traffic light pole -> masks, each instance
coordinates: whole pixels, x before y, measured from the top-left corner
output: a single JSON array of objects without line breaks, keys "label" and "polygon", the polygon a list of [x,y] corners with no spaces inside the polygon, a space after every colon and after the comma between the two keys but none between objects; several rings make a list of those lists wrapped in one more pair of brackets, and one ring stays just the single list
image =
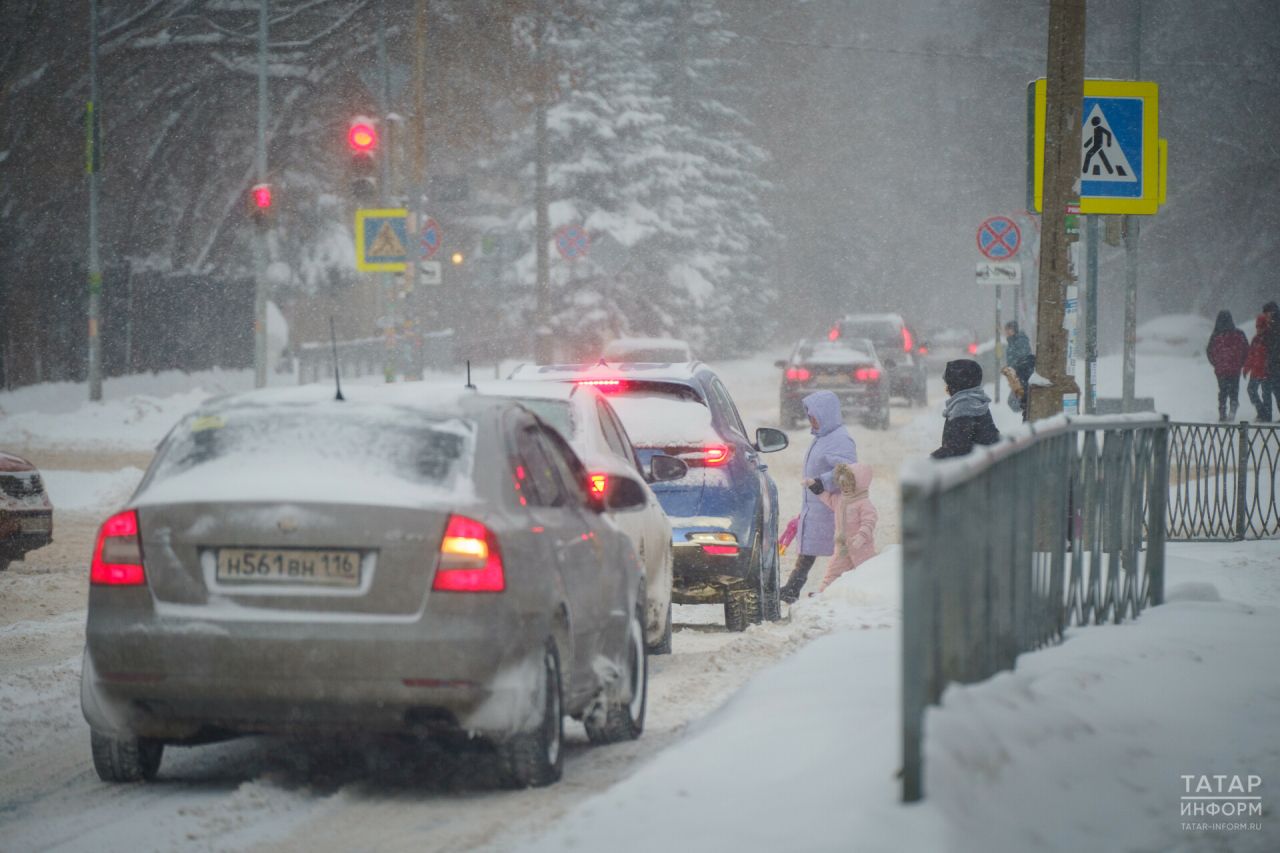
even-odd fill
[{"label": "traffic light pole", "polygon": [[417,0],[415,26],[414,72],[413,85],[414,108],[413,129],[413,172],[409,184],[411,196],[410,210],[417,215],[413,216],[416,233],[409,233],[407,251],[409,294],[405,324],[408,331],[411,322],[416,326],[409,338],[412,342],[412,360],[408,370],[414,379],[422,379],[424,374],[424,359],[427,299],[422,287],[419,273],[420,235],[426,219],[425,203],[426,169],[425,61],[427,46],[426,42],[428,18],[427,0]]},{"label": "traffic light pole", "polygon": [[98,59],[98,0],[90,0],[90,95],[86,111],[86,168],[89,186],[88,279],[88,380],[90,401],[101,401],[103,390],[101,343],[99,331],[101,308],[102,274],[99,250],[98,215],[99,172],[100,158]]},{"label": "traffic light pole", "polygon": [[[393,149],[390,131],[392,126],[388,120],[390,95],[390,73],[386,42],[387,0],[380,0],[377,33],[377,55],[379,66],[379,113],[382,126],[382,155],[379,159],[380,166],[379,185],[379,206],[385,209],[388,205],[391,153]],[[395,304],[394,279],[392,273],[380,273],[383,309],[378,316],[383,325],[384,343],[384,380],[388,383],[394,382],[396,373],[395,343]]]},{"label": "traffic light pole", "polygon": [[[255,388],[266,386],[267,337],[267,275],[266,217],[262,216],[256,224],[254,237],[255,253],[254,348]],[[259,185],[267,184],[267,155],[266,138],[269,109],[268,95],[267,54],[269,0],[260,0],[258,38],[258,107],[255,161],[256,178]]]},{"label": "traffic light pole", "polygon": [[535,42],[537,51],[535,109],[535,202],[536,300],[535,360],[537,364],[550,364],[553,360],[553,338],[550,326],[549,235],[549,206],[548,180],[549,146],[547,137],[548,63],[546,53],[545,3],[540,1],[536,7]]}]

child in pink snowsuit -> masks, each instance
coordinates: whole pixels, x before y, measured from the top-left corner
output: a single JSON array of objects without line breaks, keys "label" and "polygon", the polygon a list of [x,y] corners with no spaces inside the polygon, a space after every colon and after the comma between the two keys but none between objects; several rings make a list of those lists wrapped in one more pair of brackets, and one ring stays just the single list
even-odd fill
[{"label": "child in pink snowsuit", "polygon": [[871,466],[865,463],[840,463],[835,466],[834,479],[839,491],[824,493],[818,496],[833,510],[835,517],[835,554],[831,560],[819,590],[823,591],[841,575],[855,568],[875,554],[874,533],[878,515],[869,498],[869,487],[872,477]]}]

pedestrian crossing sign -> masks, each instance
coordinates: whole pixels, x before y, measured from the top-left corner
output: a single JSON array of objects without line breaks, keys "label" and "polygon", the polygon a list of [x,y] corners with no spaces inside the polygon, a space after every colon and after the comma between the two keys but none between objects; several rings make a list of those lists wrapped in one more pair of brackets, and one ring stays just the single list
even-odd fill
[{"label": "pedestrian crossing sign", "polygon": [[356,212],[355,225],[356,268],[361,271],[388,272],[402,272],[406,269],[408,240],[407,231],[407,209],[361,209]]},{"label": "pedestrian crossing sign", "polygon": [[[1079,186],[1080,212],[1086,214],[1155,214],[1163,199],[1165,176],[1158,122],[1158,83],[1089,79],[1084,81],[1084,93],[1079,142]],[[1047,85],[1044,79],[1034,81],[1031,114],[1033,203],[1036,211],[1042,211],[1047,103]]]}]

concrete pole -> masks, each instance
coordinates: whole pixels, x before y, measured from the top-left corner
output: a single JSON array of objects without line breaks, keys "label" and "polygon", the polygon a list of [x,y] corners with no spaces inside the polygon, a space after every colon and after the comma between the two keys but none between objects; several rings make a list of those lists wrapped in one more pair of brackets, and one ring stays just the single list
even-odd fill
[{"label": "concrete pole", "polygon": [[[408,371],[414,379],[421,379],[424,374],[425,339],[427,299],[419,275],[419,234],[427,216],[424,199],[426,188],[426,120],[425,87],[428,15],[427,0],[417,0],[415,26],[413,96],[414,100],[413,121],[413,170],[409,186],[411,196],[410,209],[417,233],[409,233],[408,260],[408,276],[410,296],[413,310],[405,312],[407,317],[413,317],[416,328],[411,336],[413,344],[413,359]],[[406,318],[406,330],[410,321]]]},{"label": "concrete pole", "polygon": [[[255,250],[254,350],[255,388],[263,388],[266,384],[267,338],[267,280],[266,276],[267,256],[266,234],[268,217],[259,217],[254,236]],[[259,0],[258,54],[258,106],[255,163],[256,183],[267,183],[267,125],[269,113],[267,59],[269,0]]]},{"label": "concrete pole", "polygon": [[1079,393],[1074,379],[1065,373],[1066,333],[1063,327],[1066,290],[1071,281],[1069,242],[1065,227],[1065,207],[1074,197],[1074,185],[1078,175],[1084,73],[1086,0],[1050,0],[1048,44],[1045,171],[1037,323],[1037,374],[1051,381],[1049,386],[1032,386],[1029,415],[1035,421],[1062,413],[1064,393]]},{"label": "concrete pole", "polygon": [[[1140,216],[1124,215],[1125,272],[1125,299],[1122,412],[1133,412],[1136,380],[1136,328],[1139,232]],[[1141,52],[1142,0],[1136,0],[1136,17],[1133,32],[1132,58],[1133,62],[1133,77],[1135,81],[1141,79]]]},{"label": "concrete pole", "polygon": [[[381,145],[379,188],[379,207],[385,209],[388,205],[389,184],[391,173],[390,165],[392,147],[390,129],[391,123],[388,119],[390,108],[390,73],[386,42],[387,0],[381,0],[378,11],[377,44],[377,57],[379,65],[379,105]],[[395,330],[396,300],[393,274],[384,272],[380,274],[383,309],[378,320],[384,323],[384,381],[393,384],[396,374]]]},{"label": "concrete pole", "polygon": [[103,380],[100,331],[102,274],[99,246],[98,210],[100,151],[101,136],[100,132],[98,62],[98,0],[90,0],[90,95],[86,110],[86,168],[89,186],[88,277],[88,380],[90,401],[101,401]]},{"label": "concrete pole", "polygon": [[546,53],[546,12],[545,3],[539,1],[536,12],[535,41],[537,53],[535,73],[537,77],[535,103],[535,232],[537,280],[536,287],[537,310],[535,348],[535,361],[539,364],[548,364],[554,359],[553,338],[550,331],[549,230],[549,196],[548,185],[549,149],[546,108],[549,97],[548,64]]}]

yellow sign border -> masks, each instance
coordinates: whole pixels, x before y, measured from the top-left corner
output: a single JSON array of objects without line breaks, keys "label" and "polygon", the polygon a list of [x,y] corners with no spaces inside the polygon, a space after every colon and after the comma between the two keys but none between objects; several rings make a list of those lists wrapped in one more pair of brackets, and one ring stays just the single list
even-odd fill
[{"label": "yellow sign border", "polygon": [[[366,259],[364,233],[366,219],[390,219],[399,218],[407,220],[408,213],[407,209],[357,209],[355,216],[355,244],[356,264],[358,271],[381,272],[404,272],[407,267],[407,262],[371,262]],[[411,248],[407,244],[406,253]]]},{"label": "yellow sign border", "polygon": [[[1085,79],[1083,97],[1107,98],[1111,97],[1138,98],[1144,100],[1141,150],[1143,166],[1142,195],[1138,198],[1109,198],[1081,197],[1080,212],[1084,214],[1155,214],[1163,199],[1162,187],[1165,181],[1165,169],[1159,140],[1158,111],[1159,84],[1152,82]],[[1044,78],[1034,81],[1034,177],[1033,200],[1036,212],[1043,211],[1044,160],[1047,114],[1047,86]]]}]

